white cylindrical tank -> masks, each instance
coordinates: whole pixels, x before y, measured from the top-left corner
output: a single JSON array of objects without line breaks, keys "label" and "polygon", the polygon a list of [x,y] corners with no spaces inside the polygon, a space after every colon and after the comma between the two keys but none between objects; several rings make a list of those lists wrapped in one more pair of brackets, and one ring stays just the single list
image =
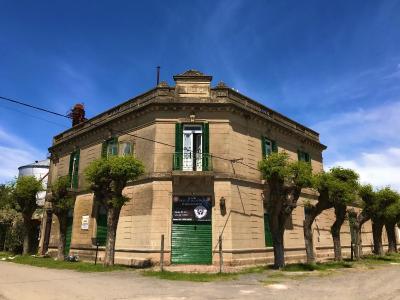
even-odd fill
[{"label": "white cylindrical tank", "polygon": [[48,179],[48,175],[50,162],[49,158],[45,160],[39,161],[35,161],[34,163],[22,166],[18,168],[19,172],[19,177],[22,176],[35,176],[38,180],[42,180],[43,188],[44,190],[38,193],[37,196],[37,204],[40,206],[44,206],[47,185]]}]

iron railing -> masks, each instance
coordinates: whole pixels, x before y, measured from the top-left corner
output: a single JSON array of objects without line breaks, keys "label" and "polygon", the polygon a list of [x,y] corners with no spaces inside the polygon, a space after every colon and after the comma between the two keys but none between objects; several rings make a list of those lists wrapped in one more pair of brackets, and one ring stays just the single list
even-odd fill
[{"label": "iron railing", "polygon": [[176,171],[212,171],[212,155],[209,153],[183,152],[177,152],[173,154],[173,170]]}]

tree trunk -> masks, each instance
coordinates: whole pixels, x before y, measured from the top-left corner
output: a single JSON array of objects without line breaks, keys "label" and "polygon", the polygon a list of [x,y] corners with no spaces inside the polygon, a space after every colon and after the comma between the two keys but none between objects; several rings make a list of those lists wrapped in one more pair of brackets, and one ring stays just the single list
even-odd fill
[{"label": "tree trunk", "polygon": [[313,236],[312,225],[315,219],[314,215],[313,217],[311,210],[310,212],[305,213],[305,219],[303,222],[303,229],[305,245],[307,260],[307,264],[315,263],[315,254],[314,249]]},{"label": "tree trunk", "polygon": [[57,216],[59,223],[59,231],[58,250],[57,259],[61,261],[63,261],[65,258],[66,237],[67,225],[67,214],[65,213],[60,213],[62,214],[58,214]]},{"label": "tree trunk", "polygon": [[107,234],[107,238],[105,251],[104,266],[113,266],[114,264],[115,246],[116,238],[116,234],[119,217],[121,209],[121,207],[108,207],[107,214],[107,225],[108,229]]},{"label": "tree trunk", "polygon": [[377,220],[373,220],[372,225],[373,236],[374,250],[373,249],[374,254],[378,255],[382,255],[384,254],[383,250],[382,239],[383,223],[381,221]]},{"label": "tree trunk", "polygon": [[362,231],[362,225],[370,219],[370,218],[365,211],[362,211],[354,218],[353,223],[354,243],[354,256],[356,260],[359,260],[362,255],[362,241],[361,237]]},{"label": "tree trunk", "polygon": [[274,268],[279,269],[284,267],[285,265],[284,248],[284,222],[282,226],[282,221],[280,217],[275,215],[270,217],[271,222],[270,220],[271,233],[273,242],[274,256]]},{"label": "tree trunk", "polygon": [[340,237],[340,232],[342,225],[344,222],[346,214],[346,206],[344,205],[336,205],[335,208],[335,213],[336,219],[334,223],[331,227],[331,233],[333,241],[334,251],[334,260],[337,261],[341,261],[342,259],[342,253]]},{"label": "tree trunk", "polygon": [[32,215],[23,215],[24,234],[23,241],[23,255],[27,255],[30,254],[31,248],[30,250],[31,245],[31,241],[32,225],[32,220],[31,222]]},{"label": "tree trunk", "polygon": [[303,222],[303,229],[305,245],[307,258],[307,263],[311,264],[316,262],[316,257],[314,249],[312,225],[315,219],[322,211],[332,207],[329,201],[328,194],[324,192],[320,192],[320,196],[316,205],[305,207],[305,219]]},{"label": "tree trunk", "polygon": [[394,223],[389,222],[385,224],[388,240],[388,253],[393,253],[397,252],[397,244],[395,228],[396,223]]}]

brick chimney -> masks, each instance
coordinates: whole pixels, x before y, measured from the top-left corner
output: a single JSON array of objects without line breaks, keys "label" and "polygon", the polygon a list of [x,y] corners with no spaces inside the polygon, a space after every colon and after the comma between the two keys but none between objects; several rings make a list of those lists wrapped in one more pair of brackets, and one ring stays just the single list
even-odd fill
[{"label": "brick chimney", "polygon": [[78,125],[86,120],[85,115],[84,105],[79,103],[77,104],[75,104],[75,105],[71,110],[69,114],[69,115],[72,119],[72,126]]}]

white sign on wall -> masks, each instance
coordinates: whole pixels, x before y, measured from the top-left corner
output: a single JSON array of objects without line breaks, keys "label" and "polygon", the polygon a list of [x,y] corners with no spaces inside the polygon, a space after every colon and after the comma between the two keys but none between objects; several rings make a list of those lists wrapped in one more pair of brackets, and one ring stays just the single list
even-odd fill
[{"label": "white sign on wall", "polygon": [[84,215],[83,217],[82,215],[81,229],[84,230],[88,230],[89,228],[89,217],[88,215]]}]

